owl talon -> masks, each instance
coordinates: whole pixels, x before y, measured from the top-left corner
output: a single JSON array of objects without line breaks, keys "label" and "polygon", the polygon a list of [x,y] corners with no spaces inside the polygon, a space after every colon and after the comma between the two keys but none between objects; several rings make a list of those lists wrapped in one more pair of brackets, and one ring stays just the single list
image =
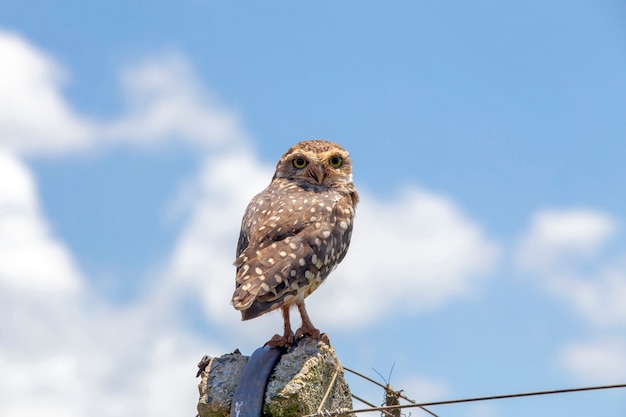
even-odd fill
[{"label": "owl talon", "polygon": [[311,326],[312,327],[307,327],[303,326],[297,330],[296,333],[296,339],[300,339],[306,336],[310,336],[312,338],[320,340],[320,330]]},{"label": "owl talon", "polygon": [[289,332],[282,336],[277,334],[273,336],[271,340],[266,343],[270,348],[284,347],[288,347],[293,344],[294,336],[293,332]]}]

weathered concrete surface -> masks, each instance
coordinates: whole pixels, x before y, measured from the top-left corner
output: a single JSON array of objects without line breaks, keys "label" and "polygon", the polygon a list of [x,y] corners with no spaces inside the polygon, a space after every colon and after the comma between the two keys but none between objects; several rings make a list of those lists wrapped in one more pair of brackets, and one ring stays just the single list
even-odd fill
[{"label": "weathered concrete surface", "polygon": [[[334,350],[326,337],[326,342],[308,338],[304,338],[298,342],[292,351],[287,353],[282,356],[267,386],[264,408],[264,414],[273,417],[282,417],[299,416],[316,413],[318,409],[325,410],[352,409],[352,399],[348,384],[344,378],[343,370]],[[324,401],[324,398],[330,385],[330,390]]]},{"label": "weathered concrete surface", "polygon": [[[299,416],[316,413],[325,395],[327,396],[320,410],[325,410],[352,409],[352,400],[348,385],[344,378],[343,370],[334,350],[326,338],[322,336],[322,342],[307,337],[298,341],[288,352],[283,355],[276,366],[267,386],[263,411],[265,417],[284,417]],[[235,353],[212,359],[210,370],[208,366],[202,373],[202,380],[199,386],[200,392],[200,400],[198,404],[198,411],[201,417],[214,417],[229,416],[232,396],[249,357]]]},{"label": "weathered concrete surface", "polygon": [[205,369],[201,373],[201,381],[198,386],[200,395],[197,407],[200,417],[230,417],[230,410],[231,400],[239,379],[248,361],[248,357],[243,355],[236,351],[235,353],[223,355],[218,358],[211,358]]}]

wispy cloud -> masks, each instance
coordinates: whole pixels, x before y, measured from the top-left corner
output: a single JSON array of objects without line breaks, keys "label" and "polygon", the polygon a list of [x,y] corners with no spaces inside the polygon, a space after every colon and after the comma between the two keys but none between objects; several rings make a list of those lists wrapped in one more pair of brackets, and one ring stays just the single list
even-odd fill
[{"label": "wispy cloud", "polygon": [[526,268],[540,271],[544,271],[560,265],[562,261],[568,262],[577,257],[593,255],[616,231],[617,226],[615,220],[603,213],[587,209],[570,209],[561,211],[551,210],[541,211],[534,216],[530,229],[523,238],[518,249],[518,262]]},{"label": "wispy cloud", "polygon": [[592,327],[594,339],[584,342],[572,341],[559,352],[559,363],[577,377],[596,382],[615,380],[616,376],[626,377],[626,368],[619,357],[626,343],[624,332],[626,324],[626,264],[619,258],[612,257],[606,249],[618,230],[617,223],[611,216],[598,211],[576,209],[578,210],[547,211],[536,214],[528,231],[518,247],[517,258],[520,266],[537,278],[534,282],[535,286],[567,302],[583,321]]},{"label": "wispy cloud", "polygon": [[561,356],[561,360],[564,366],[575,373],[579,378],[596,383],[621,383],[626,375],[626,339],[617,337],[606,337],[591,341],[572,343],[564,349]]},{"label": "wispy cloud", "polygon": [[48,154],[61,153],[86,147],[93,136],[94,127],[92,123],[75,112],[61,93],[62,84],[68,78],[67,74],[53,58],[38,49],[16,34],[0,30],[0,54],[3,58],[3,64],[0,68],[0,139],[0,145],[19,153],[43,153]]},{"label": "wispy cloud", "polygon": [[566,277],[562,276],[555,277],[549,284],[553,292],[568,300],[581,314],[587,321],[598,327],[626,326],[626,279],[626,267],[617,265],[608,265],[606,270],[600,270],[591,276]]},{"label": "wispy cloud", "polygon": [[226,108],[201,83],[187,60],[180,54],[172,52],[134,64],[121,72],[121,84],[125,108],[119,116],[110,120],[89,119],[71,106],[63,95],[62,88],[69,77],[61,65],[53,58],[32,45],[18,35],[0,30],[0,53],[7,64],[0,68],[0,146],[21,155],[62,155],[71,152],[120,144],[151,147],[173,141],[207,149],[216,145],[239,146],[246,142],[247,136],[236,113]]},{"label": "wispy cloud", "polygon": [[167,141],[172,141],[205,147],[219,145],[242,146],[247,139],[238,117],[232,110],[224,108],[216,97],[205,88],[188,61],[179,53],[171,52],[164,55],[145,60],[122,72],[122,84],[127,108],[118,121],[114,120],[102,126],[99,133],[104,137],[115,142],[123,142],[149,146]]},{"label": "wispy cloud", "polygon": [[598,326],[617,324],[626,324],[626,308],[622,301],[626,295],[626,265],[622,261],[611,258],[602,250],[608,245],[609,239],[617,233],[617,222],[602,212],[587,210],[565,210],[538,213],[534,218],[528,232],[522,239],[517,251],[517,258],[521,266],[537,276],[540,287],[566,300],[591,323]]}]

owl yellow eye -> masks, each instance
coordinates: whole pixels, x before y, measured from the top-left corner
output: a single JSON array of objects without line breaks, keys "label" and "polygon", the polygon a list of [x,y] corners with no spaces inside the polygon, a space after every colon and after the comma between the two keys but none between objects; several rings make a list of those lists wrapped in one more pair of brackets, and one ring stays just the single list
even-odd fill
[{"label": "owl yellow eye", "polygon": [[343,162],[342,158],[338,156],[334,156],[329,159],[329,164],[334,167],[337,168],[341,166]]},{"label": "owl yellow eye", "polygon": [[308,163],[304,158],[298,157],[300,158],[295,158],[293,161],[293,165],[296,169],[300,169],[304,168],[307,164]]}]

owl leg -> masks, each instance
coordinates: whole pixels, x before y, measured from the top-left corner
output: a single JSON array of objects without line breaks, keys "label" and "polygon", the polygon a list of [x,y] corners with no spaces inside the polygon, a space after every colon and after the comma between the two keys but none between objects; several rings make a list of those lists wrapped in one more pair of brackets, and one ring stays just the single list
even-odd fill
[{"label": "owl leg", "polygon": [[284,332],[283,337],[277,334],[273,336],[271,340],[267,342],[270,348],[289,346],[293,344],[293,338],[294,334],[291,328],[290,321],[289,306],[281,306],[284,322]]},{"label": "owl leg", "polygon": [[296,337],[301,338],[307,335],[313,338],[318,339],[320,338],[320,331],[316,328],[312,324],[308,315],[305,308],[304,302],[305,301],[301,300],[297,302],[297,306],[301,316],[302,320],[302,325],[296,332]]}]

